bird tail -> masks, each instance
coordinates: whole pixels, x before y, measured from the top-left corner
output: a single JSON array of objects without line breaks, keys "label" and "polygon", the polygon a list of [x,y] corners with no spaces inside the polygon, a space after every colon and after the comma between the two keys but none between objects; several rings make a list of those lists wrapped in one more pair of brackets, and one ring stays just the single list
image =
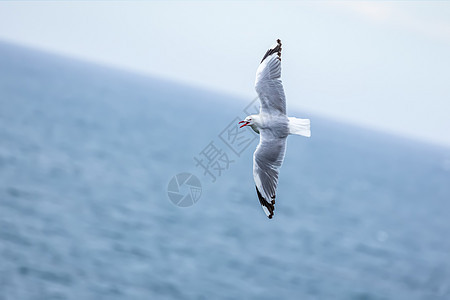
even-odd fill
[{"label": "bird tail", "polygon": [[303,119],[292,117],[288,117],[289,121],[289,133],[292,134],[300,135],[302,136],[309,137],[311,136],[310,125],[310,120],[308,119]]}]

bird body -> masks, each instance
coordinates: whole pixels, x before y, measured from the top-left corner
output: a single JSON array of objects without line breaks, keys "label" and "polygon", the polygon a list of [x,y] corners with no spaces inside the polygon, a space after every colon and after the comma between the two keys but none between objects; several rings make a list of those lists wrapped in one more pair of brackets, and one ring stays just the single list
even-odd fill
[{"label": "bird body", "polygon": [[289,121],[287,117],[282,114],[272,115],[261,113],[256,115],[252,115],[254,122],[255,127],[260,131],[263,130],[275,137],[283,138],[288,136],[289,132]]},{"label": "bird body", "polygon": [[276,193],[279,171],[284,159],[286,148],[286,139],[289,134],[300,135],[310,137],[310,120],[286,116],[286,103],[284,91],[281,80],[281,42],[278,38],[276,45],[268,50],[264,56],[257,70],[255,85],[261,104],[259,114],[247,116],[240,127],[249,126],[256,132],[260,134],[260,141],[253,155],[253,174],[258,198],[263,209],[270,220],[274,214]]}]

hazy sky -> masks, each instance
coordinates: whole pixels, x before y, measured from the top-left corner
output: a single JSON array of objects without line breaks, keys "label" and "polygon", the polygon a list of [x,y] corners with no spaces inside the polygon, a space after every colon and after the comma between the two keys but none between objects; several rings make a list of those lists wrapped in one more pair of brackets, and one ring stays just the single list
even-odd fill
[{"label": "hazy sky", "polygon": [[246,100],[254,98],[254,77],[257,66],[266,49],[279,37],[283,43],[283,79],[288,100],[288,109],[303,110],[362,125],[377,128],[450,146],[450,2],[412,1],[348,2],[307,1],[241,2],[178,2],[174,1],[148,2],[103,2],[75,1],[57,2],[0,2],[0,39],[20,43],[127,69],[135,70],[241,96]]}]

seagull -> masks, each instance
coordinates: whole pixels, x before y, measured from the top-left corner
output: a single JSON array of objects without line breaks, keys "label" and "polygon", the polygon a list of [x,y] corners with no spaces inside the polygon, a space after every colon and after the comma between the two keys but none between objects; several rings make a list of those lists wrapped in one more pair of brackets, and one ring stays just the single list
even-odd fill
[{"label": "seagull", "polygon": [[250,126],[256,133],[260,134],[260,141],[253,155],[253,175],[258,198],[263,210],[270,220],[274,215],[276,192],[278,182],[279,170],[283,162],[285,154],[287,137],[291,134],[311,137],[310,124],[310,120],[286,116],[286,101],[283,87],[281,79],[281,48],[282,44],[279,38],[277,44],[270,48],[265,54],[256,72],[255,88],[260,100],[260,110],[259,114],[247,116],[243,121],[239,122],[241,128],[245,126]]}]

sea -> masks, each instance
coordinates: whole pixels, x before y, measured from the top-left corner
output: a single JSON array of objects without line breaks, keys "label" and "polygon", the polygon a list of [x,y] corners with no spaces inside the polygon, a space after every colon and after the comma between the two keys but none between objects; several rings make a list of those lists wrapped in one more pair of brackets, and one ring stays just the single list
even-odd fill
[{"label": "sea", "polygon": [[450,149],[333,120],[303,111],[288,108],[289,115],[311,119],[312,138],[289,136],[285,162],[281,168],[274,219],[269,220],[260,207],[252,178],[252,154],[260,138],[249,129],[237,130],[237,122],[256,109],[257,101],[188,85],[174,81],[135,73],[0,41],[0,300],[39,299],[350,299],[358,300],[397,299],[450,300]]}]

